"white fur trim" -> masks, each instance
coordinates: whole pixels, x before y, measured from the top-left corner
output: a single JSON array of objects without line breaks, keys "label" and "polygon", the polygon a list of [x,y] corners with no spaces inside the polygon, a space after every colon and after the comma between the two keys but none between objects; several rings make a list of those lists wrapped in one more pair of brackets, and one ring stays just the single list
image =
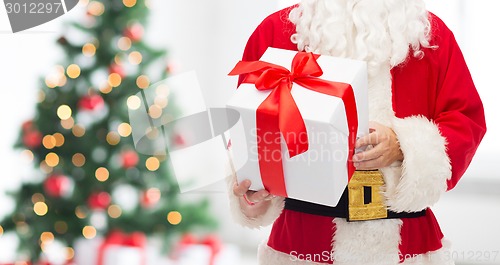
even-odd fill
[{"label": "white fur trim", "polygon": [[394,118],[392,122],[392,127],[398,138],[401,149],[404,155],[404,159],[400,170],[396,168],[388,169],[383,170],[387,184],[385,195],[387,199],[387,205],[390,210],[398,212],[414,212],[422,210],[431,206],[438,201],[440,197],[447,189],[447,184],[446,180],[451,177],[451,166],[449,158],[446,152],[446,140],[441,134],[436,124],[424,117],[420,116],[413,116],[402,119]]},{"label": "white fur trim", "polygon": [[376,122],[389,127],[391,126],[391,121],[394,116],[394,112],[392,106],[392,77],[390,71],[390,67],[388,63],[384,65],[380,65],[375,69],[370,69],[371,73],[369,76],[369,87],[368,91],[369,103],[369,120]]},{"label": "white fur trim", "polygon": [[228,191],[230,210],[235,221],[243,226],[250,228],[260,228],[271,224],[278,218],[282,211],[284,207],[284,199],[281,197],[277,197],[271,200],[271,204],[269,208],[266,213],[261,216],[257,218],[250,218],[245,215],[242,211],[240,207],[240,202],[238,197],[233,194],[232,189],[236,181],[236,175],[230,174],[227,178]]},{"label": "white fur trim", "polygon": [[416,212],[427,208],[437,202],[441,194],[447,190],[446,180],[451,177],[451,166],[446,151],[446,140],[441,135],[437,126],[425,117],[409,117],[401,119],[395,117],[392,105],[392,83],[389,63],[379,65],[376,69],[370,69],[369,82],[369,119],[392,128],[397,135],[404,158],[403,164],[396,162],[389,167],[380,169],[384,175],[385,183],[385,195],[387,199],[387,205],[390,210],[397,212]]},{"label": "white fur trim", "polygon": [[356,222],[348,222],[344,219],[336,218],[333,221],[336,227],[335,233],[333,237],[333,251],[335,259],[335,265],[346,265],[359,264],[376,265],[399,264],[399,257],[400,229],[403,222],[399,219],[392,219]]},{"label": "white fur trim", "polygon": [[277,251],[273,249],[267,245],[267,240],[259,244],[258,253],[258,257],[259,265],[323,265],[326,263],[319,263],[311,261],[303,260],[299,260],[297,255],[290,255],[290,253],[284,253]]}]

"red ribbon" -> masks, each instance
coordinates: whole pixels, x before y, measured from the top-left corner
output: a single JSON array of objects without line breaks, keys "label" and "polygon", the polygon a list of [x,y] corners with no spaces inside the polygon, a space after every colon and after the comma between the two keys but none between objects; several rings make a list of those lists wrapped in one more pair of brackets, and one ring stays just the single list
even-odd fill
[{"label": "red ribbon", "polygon": [[105,240],[101,245],[98,252],[98,261],[97,265],[104,265],[104,254],[107,248],[114,245],[130,247],[135,247],[140,248],[142,253],[141,264],[146,265],[146,255],[145,250],[147,242],[146,236],[143,233],[135,232],[128,235],[120,231],[113,231],[107,236]]},{"label": "red ribbon", "polygon": [[324,74],[316,59],[320,56],[310,53],[298,52],[292,60],[291,71],[281,66],[266,62],[260,61],[239,62],[228,75],[246,75],[241,83],[252,83],[260,91],[272,90],[270,94],[259,106],[256,113],[257,141],[259,157],[259,164],[261,176],[265,189],[276,195],[287,197],[282,161],[280,138],[280,131],[286,143],[290,157],[300,154],[308,150],[307,131],[301,114],[291,94],[292,85],[295,83],[305,88],[321,93],[341,98],[344,102],[349,131],[348,144],[349,148],[347,165],[348,169],[348,179],[350,179],[355,170],[352,159],[358,126],[357,111],[354,92],[350,84],[325,80],[318,78]]}]

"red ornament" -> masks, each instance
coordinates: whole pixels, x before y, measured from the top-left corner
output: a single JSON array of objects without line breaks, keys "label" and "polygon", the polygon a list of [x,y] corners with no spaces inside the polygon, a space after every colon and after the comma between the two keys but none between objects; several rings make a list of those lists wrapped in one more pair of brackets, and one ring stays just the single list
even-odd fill
[{"label": "red ornament", "polygon": [[131,41],[135,42],[141,40],[144,32],[144,30],[141,24],[137,23],[136,23],[131,26],[126,28],[124,31],[123,35],[126,37],[128,37]]},{"label": "red ornament", "polygon": [[174,136],[174,142],[175,146],[181,147],[185,145],[186,144],[186,140],[185,139],[181,134],[177,133]]},{"label": "red ornament", "polygon": [[33,130],[34,126],[34,124],[32,120],[27,120],[29,121],[25,121],[22,125],[22,129],[24,132]]},{"label": "red ornament", "polygon": [[78,103],[79,109],[84,110],[90,111],[94,111],[101,110],[104,106],[104,102],[103,98],[99,95],[88,95],[90,96],[86,96],[82,97]]},{"label": "red ornament", "polygon": [[71,179],[66,176],[62,175],[51,175],[45,180],[44,185],[44,189],[45,191],[49,196],[57,198],[69,196],[72,191],[73,187],[73,183]]},{"label": "red ornament", "polygon": [[26,131],[23,136],[22,139],[23,142],[25,146],[31,149],[33,149],[38,147],[41,145],[43,136],[42,135],[40,132],[34,129],[29,130],[31,131]]},{"label": "red ornament", "polygon": [[123,67],[117,64],[111,64],[108,69],[109,74],[114,73],[118,74],[119,75],[123,78],[125,75]]},{"label": "red ornament", "polygon": [[58,38],[57,42],[62,45],[66,45],[68,44],[68,40],[63,36],[59,37],[61,38]]},{"label": "red ornament", "polygon": [[183,235],[179,243],[182,245],[191,245],[196,244],[198,243],[198,239],[193,234],[187,233]]},{"label": "red ornament", "polygon": [[111,201],[111,196],[106,192],[97,192],[99,193],[94,193],[89,196],[88,201],[89,208],[95,210],[101,210],[105,209],[110,205]]},{"label": "red ornament", "polygon": [[150,189],[146,191],[141,192],[140,201],[141,205],[145,208],[151,208],[156,205],[159,201],[161,197],[161,192],[157,189]]},{"label": "red ornament", "polygon": [[122,166],[125,168],[131,168],[136,166],[139,161],[139,158],[136,152],[131,150],[129,150],[121,153]]},{"label": "red ornament", "polygon": [[177,72],[178,67],[177,66],[176,64],[172,63],[168,63],[168,65],[166,67],[165,71],[170,74],[173,73]]}]

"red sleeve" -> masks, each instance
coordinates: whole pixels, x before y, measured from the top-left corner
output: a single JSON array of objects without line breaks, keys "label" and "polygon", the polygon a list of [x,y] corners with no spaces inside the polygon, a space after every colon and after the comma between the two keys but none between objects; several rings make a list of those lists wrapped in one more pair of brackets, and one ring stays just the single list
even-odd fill
[{"label": "red sleeve", "polygon": [[[242,59],[244,61],[254,61],[259,60],[269,46],[270,47],[292,50],[297,50],[297,46],[290,41],[291,36],[295,31],[295,26],[288,19],[289,12],[297,6],[295,5],[290,7],[280,10],[266,17],[254,31],[247,42]],[[243,75],[239,77],[238,86],[244,77]]]},{"label": "red sleeve", "polygon": [[389,209],[399,212],[419,211],[435,204],[444,192],[455,187],[467,168],[486,130],[483,107],[462,54],[452,33],[440,19],[431,14],[432,29],[431,48],[425,48],[425,54],[422,59],[412,58],[394,72],[395,100],[398,116],[392,121],[392,128],[396,134],[404,157],[401,167],[397,167],[392,170],[386,170],[387,179],[392,180],[385,193]]},{"label": "red sleeve", "polygon": [[273,25],[267,18],[256,28],[252,34],[247,42],[243,55],[242,60],[245,61],[252,61],[259,60],[268,47],[270,47],[273,41]]},{"label": "red sleeve", "polygon": [[474,84],[468,68],[466,64],[462,53],[458,46],[453,34],[439,18],[434,17],[432,22],[439,25],[433,33],[438,37],[438,51],[437,55],[440,63],[438,77],[438,88],[434,115],[433,119],[438,126],[442,135],[447,139],[447,152],[451,162],[452,170],[452,177],[447,182],[448,186],[448,190],[453,189],[469,165],[486,131],[485,117],[482,103]]}]

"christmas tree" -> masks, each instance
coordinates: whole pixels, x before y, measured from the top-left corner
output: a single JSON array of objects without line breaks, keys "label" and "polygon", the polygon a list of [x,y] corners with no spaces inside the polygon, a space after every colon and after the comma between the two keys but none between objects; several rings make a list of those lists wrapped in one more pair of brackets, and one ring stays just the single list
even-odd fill
[{"label": "christmas tree", "polygon": [[[143,39],[145,21],[148,15],[148,2],[144,0],[97,0],[79,2],[88,11],[82,21],[69,24],[64,35],[57,40],[66,57],[66,62],[55,67],[54,71],[41,80],[42,85],[36,110],[36,116],[30,121],[24,123],[16,146],[29,156],[43,176],[40,180],[22,184],[20,190],[12,194],[16,204],[15,211],[1,222],[0,230],[13,231],[20,237],[21,248],[32,261],[36,261],[47,243],[57,240],[67,245],[70,259],[75,241],[81,237],[90,239],[99,235],[106,236],[110,231],[118,230],[128,233],[138,231],[150,236],[158,236],[168,243],[173,238],[196,227],[213,227],[214,221],[207,213],[207,201],[182,202],[178,197],[178,186],[168,170],[168,157],[164,155],[150,156],[138,154],[134,148],[127,110],[135,94],[149,87],[151,83],[167,78],[168,70],[165,51],[152,48]],[[165,100],[154,103],[164,111],[175,111],[175,102]]]}]

